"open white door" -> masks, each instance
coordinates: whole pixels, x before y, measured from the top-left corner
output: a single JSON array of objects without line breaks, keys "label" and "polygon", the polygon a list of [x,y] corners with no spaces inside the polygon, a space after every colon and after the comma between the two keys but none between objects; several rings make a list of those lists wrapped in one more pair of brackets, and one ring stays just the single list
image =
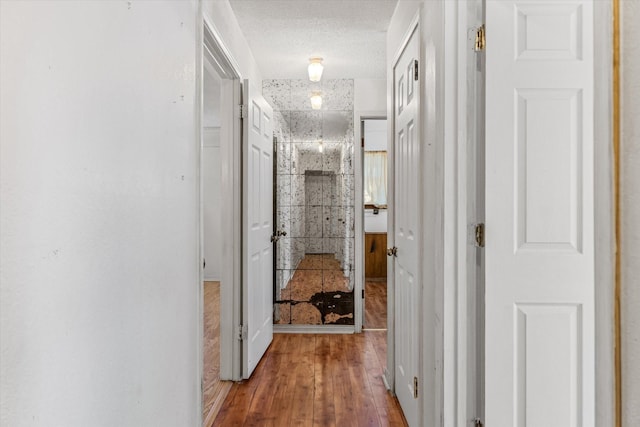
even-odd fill
[{"label": "open white door", "polygon": [[485,426],[565,427],[594,425],[594,151],[594,77],[593,44],[594,30],[593,0],[558,2],[527,0],[486,0],[486,293]]},{"label": "open white door", "polygon": [[420,145],[418,129],[419,111],[419,82],[416,77],[415,72],[419,55],[419,33],[415,29],[394,67],[394,204],[394,247],[390,250],[395,260],[393,271],[394,276],[395,326],[395,391],[409,426],[418,425],[418,401],[417,396],[419,337],[419,324],[420,278],[419,269],[420,249],[419,242],[420,158]]},{"label": "open white door", "polygon": [[244,379],[249,377],[273,339],[273,245],[271,238],[273,231],[273,174],[273,150],[272,109],[262,96],[260,90],[251,86],[249,81],[245,79],[243,87],[243,254],[243,279],[242,312],[243,324],[241,333],[243,340],[243,360],[242,371]]}]

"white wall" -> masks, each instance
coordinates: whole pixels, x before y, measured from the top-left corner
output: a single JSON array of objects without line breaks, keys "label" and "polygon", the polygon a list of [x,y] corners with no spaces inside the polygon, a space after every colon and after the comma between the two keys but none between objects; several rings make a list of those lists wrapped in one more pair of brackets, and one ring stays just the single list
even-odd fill
[{"label": "white wall", "polygon": [[206,261],[203,273],[204,281],[221,281],[222,239],[221,222],[222,211],[221,202],[221,155],[220,150],[221,124],[222,82],[206,54],[203,63],[203,101],[202,124],[203,125],[201,163],[202,189],[202,238],[203,257]]},{"label": "white wall", "polygon": [[209,61],[205,58],[205,64],[203,72],[203,119],[202,123],[203,127],[215,128],[221,126],[221,80],[213,68],[213,66],[208,64]]},{"label": "white wall", "polygon": [[640,47],[637,43],[640,39],[640,3],[634,0],[622,0],[621,4],[622,8],[622,88],[622,139],[621,164],[622,252],[622,346],[623,426],[632,426],[640,423],[640,255],[640,80]]},{"label": "white wall", "polygon": [[[360,112],[371,112],[378,111],[382,112],[386,111],[386,79],[354,79],[354,110],[356,114]],[[359,119],[356,116],[356,121]]]},{"label": "white wall", "polygon": [[210,128],[206,127],[203,132],[202,163],[202,177],[203,245],[203,256],[206,262],[203,274],[206,281],[219,281],[221,277],[222,242],[221,221],[221,178],[220,173],[221,169],[220,146],[220,128]]},{"label": "white wall", "polygon": [[196,113],[196,39],[197,5],[195,1],[138,2],[112,1],[69,2],[52,0],[45,2],[0,2],[0,192],[1,198],[0,301],[0,424],[6,426],[194,426],[200,424],[198,359],[199,313],[198,208]]}]

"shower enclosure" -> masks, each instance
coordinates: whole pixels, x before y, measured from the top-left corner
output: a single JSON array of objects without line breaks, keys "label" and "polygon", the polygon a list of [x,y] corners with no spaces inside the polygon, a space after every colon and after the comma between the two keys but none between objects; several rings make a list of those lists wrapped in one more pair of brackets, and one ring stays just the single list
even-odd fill
[{"label": "shower enclosure", "polygon": [[[275,269],[276,273],[275,290],[274,322],[278,324],[354,324],[353,284],[354,280],[354,201],[353,80],[328,80],[318,84],[300,80],[264,80],[263,85],[264,96],[274,106],[275,152],[276,162],[275,175],[276,232],[281,235],[276,244]],[[322,90],[323,110],[312,110],[308,99],[312,90]]]}]

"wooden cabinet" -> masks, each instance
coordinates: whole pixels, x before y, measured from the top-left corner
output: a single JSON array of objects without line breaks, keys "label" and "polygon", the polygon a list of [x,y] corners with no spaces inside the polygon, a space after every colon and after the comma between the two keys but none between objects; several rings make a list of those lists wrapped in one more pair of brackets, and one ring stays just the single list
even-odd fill
[{"label": "wooden cabinet", "polygon": [[387,242],[387,233],[365,233],[365,243],[364,247],[365,257],[365,278],[387,278],[387,258],[386,254]]}]

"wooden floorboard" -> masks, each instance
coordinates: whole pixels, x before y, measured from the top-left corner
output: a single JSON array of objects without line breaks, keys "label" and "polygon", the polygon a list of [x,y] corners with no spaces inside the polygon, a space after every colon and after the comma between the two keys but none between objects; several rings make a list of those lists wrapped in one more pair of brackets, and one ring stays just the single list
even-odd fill
[{"label": "wooden floorboard", "polygon": [[386,280],[371,280],[367,279],[365,283],[365,317],[363,327],[367,329],[387,329],[387,284]]},{"label": "wooden floorboard", "polygon": [[220,426],[407,426],[397,400],[385,388],[382,377],[385,365],[380,356],[386,353],[386,331],[366,331],[361,334],[330,335],[298,334],[275,334],[272,343],[250,379],[233,385],[213,425]]},{"label": "wooden floorboard", "polygon": [[220,282],[207,281],[203,283],[204,293],[203,314],[204,318],[203,341],[203,378],[202,382],[203,396],[203,426],[207,427],[211,426],[233,383],[219,380],[220,370],[220,294]]}]

